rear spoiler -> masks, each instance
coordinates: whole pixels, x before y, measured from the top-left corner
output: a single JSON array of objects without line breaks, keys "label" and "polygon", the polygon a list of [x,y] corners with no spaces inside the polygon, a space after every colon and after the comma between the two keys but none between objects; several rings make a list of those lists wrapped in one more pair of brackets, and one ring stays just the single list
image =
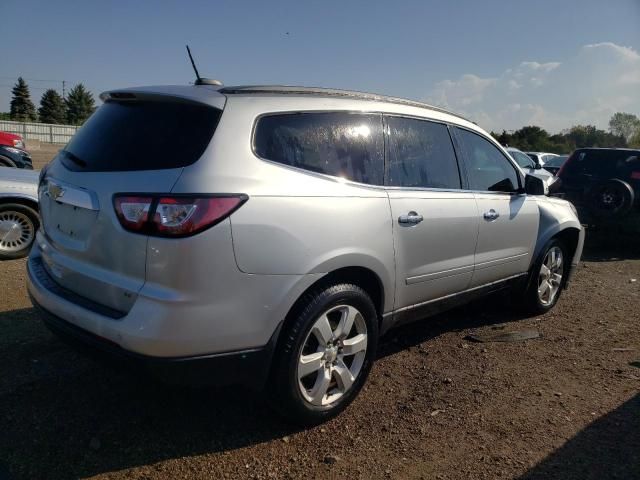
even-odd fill
[{"label": "rear spoiler", "polygon": [[100,94],[100,98],[103,102],[116,101],[120,102],[139,101],[154,101],[195,103],[208,105],[220,109],[224,108],[226,101],[226,96],[218,92],[219,89],[208,85],[201,86],[170,86],[148,87],[137,87],[118,90],[114,90],[106,91]]}]

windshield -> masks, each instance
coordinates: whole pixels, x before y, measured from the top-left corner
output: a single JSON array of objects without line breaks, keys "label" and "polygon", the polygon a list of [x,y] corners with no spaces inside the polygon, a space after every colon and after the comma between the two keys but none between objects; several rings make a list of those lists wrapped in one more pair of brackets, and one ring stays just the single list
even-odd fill
[{"label": "windshield", "polygon": [[509,153],[514,159],[519,166],[523,168],[535,168],[535,164],[533,160],[527,155],[520,151],[514,150],[508,150]]}]

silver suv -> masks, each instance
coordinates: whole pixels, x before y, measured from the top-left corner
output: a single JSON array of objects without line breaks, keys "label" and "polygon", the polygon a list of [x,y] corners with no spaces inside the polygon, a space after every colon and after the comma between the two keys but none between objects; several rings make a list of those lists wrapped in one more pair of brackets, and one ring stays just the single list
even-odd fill
[{"label": "silver suv", "polygon": [[583,231],[570,202],[543,196],[542,180],[525,175],[499,144],[473,123],[451,113],[416,102],[355,92],[295,87],[218,87],[204,85],[126,89],[102,94],[104,103],[41,175],[39,189],[42,224],[28,262],[28,288],[47,325],[61,336],[180,379],[264,386],[279,411],[299,422],[311,425],[336,415],[355,398],[365,381],[374,359],[379,336],[394,326],[509,287],[531,313],[540,314],[554,307],[582,253]]}]

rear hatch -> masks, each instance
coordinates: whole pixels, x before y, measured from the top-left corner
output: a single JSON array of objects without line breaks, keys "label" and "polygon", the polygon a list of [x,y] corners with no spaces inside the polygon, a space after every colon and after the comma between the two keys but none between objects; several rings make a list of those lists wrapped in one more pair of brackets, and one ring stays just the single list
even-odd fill
[{"label": "rear hatch", "polygon": [[170,96],[165,93],[127,91],[108,94],[105,102],[78,132],[45,172],[39,187],[39,197],[45,241],[42,245],[43,265],[55,282],[66,289],[98,304],[125,313],[131,308],[145,280],[147,235],[125,230],[118,219],[114,207],[114,194],[169,193],[185,167],[199,160],[209,145],[224,106],[224,97],[213,90],[203,92],[204,101],[198,102],[190,98],[195,90],[209,87],[183,87],[185,95],[175,96],[175,87]]}]

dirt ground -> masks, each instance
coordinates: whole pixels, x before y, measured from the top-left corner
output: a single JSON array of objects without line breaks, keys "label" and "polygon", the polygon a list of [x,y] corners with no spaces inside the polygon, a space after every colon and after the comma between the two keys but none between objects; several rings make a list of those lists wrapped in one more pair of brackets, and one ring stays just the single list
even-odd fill
[{"label": "dirt ground", "polygon": [[52,160],[60,149],[64,148],[64,144],[56,144],[42,143],[34,144],[33,148],[30,147],[29,141],[27,141],[27,148],[32,158],[33,165],[34,169],[39,170],[50,161]]},{"label": "dirt ground", "polygon": [[[389,333],[382,343],[378,360],[363,392],[340,417],[313,429],[301,430],[283,422],[266,407],[258,393],[238,389],[198,390],[170,387],[95,363],[75,353],[45,330],[30,305],[25,289],[25,260],[0,262],[0,479],[98,478],[103,479],[209,478],[482,479],[571,479],[640,478],[640,245],[636,237],[613,240],[605,235],[590,235],[584,262],[554,311],[542,317],[521,318],[506,296],[500,295]],[[526,329],[539,330],[542,338],[515,343],[474,343],[465,338],[470,334]]]}]

